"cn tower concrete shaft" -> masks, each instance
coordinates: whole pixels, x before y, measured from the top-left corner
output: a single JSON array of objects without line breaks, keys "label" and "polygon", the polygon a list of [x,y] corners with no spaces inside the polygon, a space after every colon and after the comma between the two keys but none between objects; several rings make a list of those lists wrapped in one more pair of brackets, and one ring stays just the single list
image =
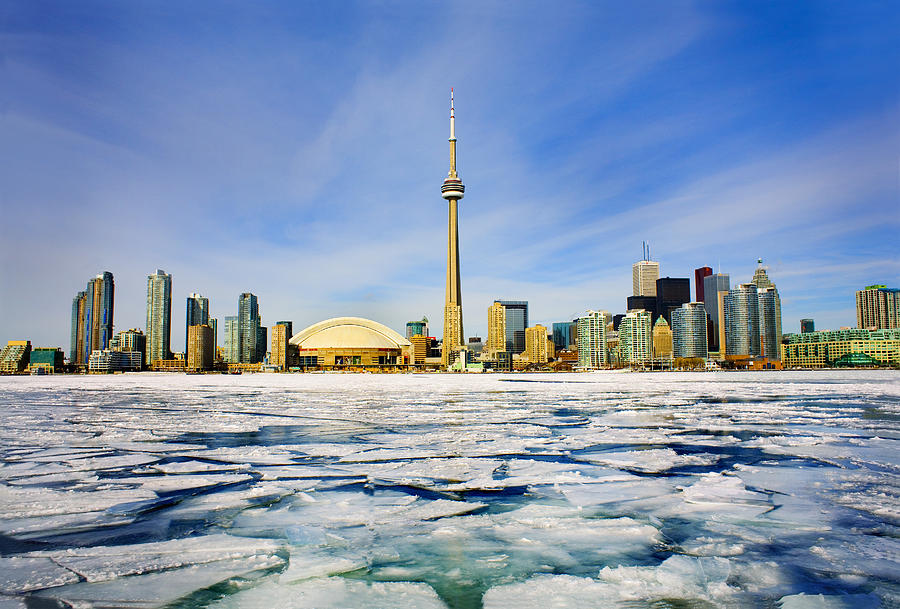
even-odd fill
[{"label": "cn tower concrete shaft", "polygon": [[458,201],[463,198],[465,188],[457,173],[456,162],[455,112],[454,107],[453,92],[451,88],[450,121],[450,169],[441,189],[443,198],[447,199],[449,204],[447,274],[442,351],[442,363],[445,367],[450,366],[463,346],[462,303],[459,261],[458,212]]}]

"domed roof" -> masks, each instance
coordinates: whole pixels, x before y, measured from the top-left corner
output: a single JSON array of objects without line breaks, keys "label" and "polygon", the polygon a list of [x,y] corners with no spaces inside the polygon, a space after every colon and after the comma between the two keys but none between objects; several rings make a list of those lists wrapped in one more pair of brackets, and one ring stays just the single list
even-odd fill
[{"label": "domed roof", "polygon": [[301,349],[398,349],[412,345],[407,339],[398,333],[384,325],[368,319],[353,317],[340,317],[322,321],[312,325],[297,333],[290,339],[290,343],[296,345]]},{"label": "domed roof", "polygon": [[669,325],[668,323],[663,316],[659,316],[654,325],[654,327],[659,326],[668,327]]}]

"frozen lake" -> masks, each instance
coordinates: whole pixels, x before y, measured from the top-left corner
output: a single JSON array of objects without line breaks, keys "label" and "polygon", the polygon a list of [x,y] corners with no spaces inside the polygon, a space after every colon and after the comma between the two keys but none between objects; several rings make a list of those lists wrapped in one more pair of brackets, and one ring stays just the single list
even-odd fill
[{"label": "frozen lake", "polygon": [[470,608],[897,607],[900,598],[900,373],[855,371],[846,372],[480,375],[166,375],[0,377],[0,609],[24,607]]}]

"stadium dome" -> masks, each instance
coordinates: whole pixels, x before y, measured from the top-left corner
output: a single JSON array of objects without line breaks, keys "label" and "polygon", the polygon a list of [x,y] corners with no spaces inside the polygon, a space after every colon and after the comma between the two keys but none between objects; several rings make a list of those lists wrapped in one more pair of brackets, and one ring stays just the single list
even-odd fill
[{"label": "stadium dome", "polygon": [[290,344],[298,347],[300,359],[308,365],[312,363],[311,358],[315,357],[318,367],[323,368],[357,366],[362,367],[379,367],[405,365],[410,364],[411,342],[400,334],[384,325],[375,321],[356,317],[340,317],[321,321],[306,328],[296,334],[290,340]]}]

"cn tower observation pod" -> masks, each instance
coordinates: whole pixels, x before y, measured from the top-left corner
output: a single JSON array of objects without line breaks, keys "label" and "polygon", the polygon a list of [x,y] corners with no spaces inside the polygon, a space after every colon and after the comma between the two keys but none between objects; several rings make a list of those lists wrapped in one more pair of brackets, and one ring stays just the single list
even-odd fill
[{"label": "cn tower observation pod", "polygon": [[407,366],[412,360],[412,344],[404,336],[382,324],[368,319],[353,317],[338,317],[316,323],[295,334],[288,342],[298,348],[300,360],[309,368],[315,358],[315,366],[324,369],[360,368],[397,368]]}]

